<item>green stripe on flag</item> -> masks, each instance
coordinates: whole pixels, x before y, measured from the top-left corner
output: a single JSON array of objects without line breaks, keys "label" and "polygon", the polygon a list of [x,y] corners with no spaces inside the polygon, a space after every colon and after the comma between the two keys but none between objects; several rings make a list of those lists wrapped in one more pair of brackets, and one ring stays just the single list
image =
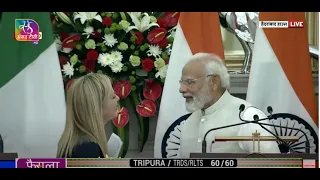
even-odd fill
[{"label": "green stripe on flag", "polygon": [[[27,66],[31,63],[54,42],[52,27],[50,19],[49,12],[2,12],[2,19],[0,23],[0,37],[2,45],[0,49],[1,61],[0,70],[1,74],[0,79],[0,88],[3,86],[14,77]],[[14,37],[15,23],[15,19],[33,19],[38,23],[40,32],[42,32],[42,39],[40,40],[38,45],[35,45],[31,42],[22,42],[16,41]]]}]

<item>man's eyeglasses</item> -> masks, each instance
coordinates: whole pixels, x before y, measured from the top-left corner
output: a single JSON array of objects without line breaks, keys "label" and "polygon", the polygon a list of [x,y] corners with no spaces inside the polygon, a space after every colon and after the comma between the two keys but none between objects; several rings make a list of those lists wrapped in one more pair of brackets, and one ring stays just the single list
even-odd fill
[{"label": "man's eyeglasses", "polygon": [[199,80],[205,78],[213,76],[215,74],[209,74],[209,75],[194,79],[189,79],[179,80],[180,85],[183,84],[189,86],[193,85],[194,84]]}]

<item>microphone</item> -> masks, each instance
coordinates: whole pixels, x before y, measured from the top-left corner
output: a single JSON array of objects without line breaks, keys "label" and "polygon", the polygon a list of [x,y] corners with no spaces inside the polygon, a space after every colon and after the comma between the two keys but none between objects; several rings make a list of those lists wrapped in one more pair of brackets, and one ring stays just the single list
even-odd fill
[{"label": "microphone", "polygon": [[244,103],[243,105],[242,103],[239,108],[239,111],[242,112],[244,111],[245,107]]},{"label": "microphone", "polygon": [[[272,107],[269,106],[267,109],[270,114],[271,115],[266,118],[261,119],[260,120],[258,115],[254,115],[254,121],[250,120],[245,120],[241,118],[241,114],[244,110],[245,109],[245,105],[243,104],[241,104],[239,108],[239,117],[241,121],[243,121],[244,122],[229,125],[227,126],[223,126],[215,128],[213,128],[207,131],[204,136],[202,144],[202,153],[206,153],[206,146],[207,148],[206,138],[209,133],[216,130],[223,129],[231,127],[238,126],[245,124],[252,123],[258,124],[264,129],[266,130],[266,128],[263,126],[260,125],[262,125],[274,127],[278,127],[282,128],[283,126],[265,123],[261,123],[260,121],[267,120],[275,119],[273,114],[272,113]],[[300,132],[305,136],[306,140],[305,142],[307,147],[309,148],[310,144],[309,145],[309,140],[305,132],[300,129],[291,127],[285,127],[288,129],[295,130]],[[276,138],[287,146],[288,146],[289,150],[293,151],[292,150],[292,149],[288,144],[273,133],[271,131],[271,134],[276,137]],[[270,133],[270,131],[267,129],[268,132]]]},{"label": "microphone", "polygon": [[273,111],[272,107],[270,105],[269,107],[268,105],[267,110],[270,115],[272,115]]}]

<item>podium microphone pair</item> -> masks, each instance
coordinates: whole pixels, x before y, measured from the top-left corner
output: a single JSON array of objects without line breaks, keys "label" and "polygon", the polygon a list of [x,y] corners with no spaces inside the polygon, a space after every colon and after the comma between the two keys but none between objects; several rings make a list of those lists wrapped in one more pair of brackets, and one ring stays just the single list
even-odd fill
[{"label": "podium microphone pair", "polygon": [[[245,109],[245,105],[243,104],[241,104],[239,108],[239,119],[244,122],[220,127],[208,130],[204,136],[202,144],[202,153],[206,153],[206,149],[207,145],[206,138],[208,134],[212,131],[241,125],[251,123],[257,124],[265,130],[271,134],[276,138],[288,148],[290,153],[294,153],[294,151],[287,142],[282,139],[277,135],[272,132],[263,126],[264,125],[274,127],[284,127],[282,126],[272,124],[264,123],[260,123],[260,121],[274,119],[272,113],[272,107],[268,106],[267,110],[270,114],[270,116],[266,118],[261,119],[260,120],[258,115],[254,115],[253,117],[254,121],[250,120],[245,120],[241,118],[241,114],[244,110]],[[309,143],[308,138],[305,132],[304,132],[300,129],[296,128],[286,127],[286,128],[299,131],[303,133],[306,138],[306,146],[309,147]]]}]

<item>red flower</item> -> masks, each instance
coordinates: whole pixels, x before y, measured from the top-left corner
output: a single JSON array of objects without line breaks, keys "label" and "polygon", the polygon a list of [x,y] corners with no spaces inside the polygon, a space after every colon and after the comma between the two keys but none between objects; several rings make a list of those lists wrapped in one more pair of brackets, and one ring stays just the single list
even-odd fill
[{"label": "red flower", "polygon": [[96,64],[96,60],[86,59],[83,61],[83,64],[86,68],[87,71],[94,71],[95,69]]},{"label": "red flower", "polygon": [[161,28],[167,28],[168,26],[168,24],[166,20],[165,21],[165,17],[159,17],[157,20],[157,22]]},{"label": "red flower", "polygon": [[101,34],[96,30],[95,29],[92,36],[94,40],[100,40],[101,38]]},{"label": "red flower", "polygon": [[166,48],[168,45],[168,39],[166,37],[164,38],[159,42],[157,44],[162,48]]},{"label": "red flower", "polygon": [[125,98],[130,94],[132,85],[131,85],[130,81],[125,80],[122,80],[115,82],[113,86],[113,88],[115,92],[115,93],[120,99],[124,99]]},{"label": "red flower", "polygon": [[156,106],[154,102],[150,100],[146,99],[142,101],[141,104],[136,106],[136,110],[140,116],[144,117],[148,117],[155,116],[156,110]]},{"label": "red flower", "polygon": [[61,43],[62,42],[67,38],[69,37],[69,34],[65,32],[61,32],[59,33],[60,39]]},{"label": "red flower", "polygon": [[180,15],[180,12],[166,12],[165,11],[164,16],[167,22],[167,24],[169,27],[173,27],[177,25]]},{"label": "red flower", "polygon": [[91,50],[88,50],[86,57],[86,58],[83,62],[83,64],[86,68],[87,71],[94,71],[95,69],[96,63],[98,56],[98,52],[94,50],[90,49]]},{"label": "red flower", "polygon": [[154,67],[154,61],[153,60],[149,58],[146,58],[142,60],[142,67],[145,71],[150,72]]},{"label": "red flower", "polygon": [[137,31],[136,30],[135,34],[137,38],[135,41],[136,46],[137,45],[141,45],[144,39],[143,35],[141,34],[143,33],[141,33]]},{"label": "red flower", "polygon": [[160,27],[164,28],[173,27],[176,25],[177,25],[180,15],[180,13],[178,12],[166,12],[165,11],[164,16],[158,18],[157,21]]},{"label": "red flower", "polygon": [[156,28],[154,29],[148,33],[147,38],[150,44],[155,44],[159,42],[164,38],[166,37],[167,30],[163,28]]},{"label": "red flower", "polygon": [[152,79],[148,79],[145,84],[145,87],[143,89],[143,95],[146,99],[150,100],[155,101],[160,97],[162,92],[162,88],[160,84],[153,80]]},{"label": "red flower", "polygon": [[92,49],[88,50],[88,51],[86,55],[86,59],[91,60],[95,60],[96,61],[97,60],[99,55],[98,52]]},{"label": "red flower", "polygon": [[103,17],[102,24],[107,27],[111,26],[112,22],[112,18],[108,17],[105,17],[104,19]]},{"label": "red flower", "polygon": [[116,127],[121,128],[125,126],[129,121],[129,114],[128,110],[124,107],[123,107],[119,110],[118,111],[118,115],[112,119],[113,123]]},{"label": "red flower", "polygon": [[63,65],[67,64],[67,62],[68,58],[64,56],[59,56],[59,61],[61,70],[63,67]]},{"label": "red flower", "polygon": [[77,43],[80,39],[81,38],[79,34],[76,34],[72,35],[66,38],[62,41],[62,47],[65,48],[73,48],[75,47]]}]

